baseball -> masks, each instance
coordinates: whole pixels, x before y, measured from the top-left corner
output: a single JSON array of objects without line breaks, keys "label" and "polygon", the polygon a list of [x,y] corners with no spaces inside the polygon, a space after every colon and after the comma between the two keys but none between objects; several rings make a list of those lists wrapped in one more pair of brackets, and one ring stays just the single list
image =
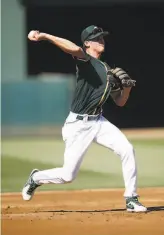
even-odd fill
[{"label": "baseball", "polygon": [[34,38],[36,33],[36,32],[37,31],[33,30],[29,32],[28,37],[30,40]]}]

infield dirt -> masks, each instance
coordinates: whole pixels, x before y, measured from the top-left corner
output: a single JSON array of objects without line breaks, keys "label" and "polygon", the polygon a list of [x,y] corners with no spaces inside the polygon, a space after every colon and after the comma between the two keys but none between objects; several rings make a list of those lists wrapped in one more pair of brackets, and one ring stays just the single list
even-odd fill
[{"label": "infield dirt", "polygon": [[110,235],[149,235],[153,234],[160,235],[164,234],[164,188],[146,188],[138,190],[141,202],[148,207],[148,213],[128,213],[125,209],[125,202],[123,198],[123,189],[95,190],[69,191],[37,192],[32,200],[33,201],[26,202],[21,199],[21,194],[15,193],[10,193],[2,194],[2,235],[37,235],[35,234],[44,235]]}]

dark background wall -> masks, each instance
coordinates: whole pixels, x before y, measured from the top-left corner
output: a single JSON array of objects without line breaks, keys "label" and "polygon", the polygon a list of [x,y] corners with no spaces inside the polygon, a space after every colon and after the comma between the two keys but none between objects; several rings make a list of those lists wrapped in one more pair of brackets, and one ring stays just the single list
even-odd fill
[{"label": "dark background wall", "polygon": [[[104,107],[104,114],[108,119],[121,127],[139,127],[164,126],[164,100],[163,96],[164,78],[163,74],[164,54],[164,4],[141,4],[143,5],[135,4],[131,5],[127,4],[122,5],[85,7],[27,7],[26,14],[27,34],[31,29],[36,29],[61,37],[66,38],[80,45],[80,32],[87,26],[93,24],[97,25],[111,32],[106,44],[106,50],[104,54],[104,58],[111,66],[115,65],[120,66],[130,73],[132,78],[137,80],[137,83],[126,106],[122,108],[116,107],[110,99]],[[59,49],[47,42],[43,42],[35,43],[27,41],[28,61],[28,72],[30,75],[37,74],[44,72],[52,72],[75,73],[75,65],[71,56],[64,53]]]}]

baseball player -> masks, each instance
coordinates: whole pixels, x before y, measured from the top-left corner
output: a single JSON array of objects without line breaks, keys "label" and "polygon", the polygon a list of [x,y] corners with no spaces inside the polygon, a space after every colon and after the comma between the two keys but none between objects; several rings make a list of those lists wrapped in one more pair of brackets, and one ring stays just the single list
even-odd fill
[{"label": "baseball player", "polygon": [[148,209],[138,201],[137,186],[137,170],[134,149],[125,136],[116,126],[103,117],[102,112],[102,107],[110,95],[118,107],[119,106],[124,106],[128,100],[131,89],[135,84],[135,81],[131,79],[129,75],[122,69],[117,67],[113,69],[107,64],[101,60],[101,55],[105,49],[105,44],[104,37],[109,34],[101,28],[91,25],[82,31],[81,35],[82,47],[80,47],[68,40],[48,34],[33,30],[28,34],[28,38],[32,41],[38,42],[36,41],[46,40],[52,43],[65,52],[71,54],[75,62],[77,71],[76,74],[76,86],[70,112],[66,120],[62,129],[62,134],[65,145],[64,162],[63,167],[45,170],[41,171],[37,169],[33,169],[22,191],[22,196],[24,200],[30,200],[32,197],[36,188],[44,184],[54,183],[55,184],[63,184],[72,182],[76,177],[86,151],[93,141],[114,151],[121,158],[123,175],[125,186],[124,199],[125,197],[127,211],[134,212],[144,212]]}]

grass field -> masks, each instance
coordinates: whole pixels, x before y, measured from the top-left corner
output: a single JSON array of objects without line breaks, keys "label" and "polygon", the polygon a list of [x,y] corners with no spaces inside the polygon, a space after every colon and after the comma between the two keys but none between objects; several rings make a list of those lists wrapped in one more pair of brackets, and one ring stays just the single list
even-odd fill
[{"label": "grass field", "polygon": [[[44,169],[53,168],[58,166],[62,166],[64,149],[64,144],[61,140],[47,139],[36,139],[33,138],[29,139],[2,139],[2,192],[20,191],[28,176],[31,169],[35,168]],[[96,144],[92,144],[87,153],[82,164],[80,172],[77,178],[73,183],[65,185],[47,185],[41,188],[41,190],[51,189],[52,190],[94,188],[116,188],[124,186],[122,176],[121,163],[119,158],[111,151]],[[138,185],[139,187],[154,186],[164,186],[164,179],[163,175],[164,171],[164,138],[156,139],[138,139],[132,139],[131,141],[136,151],[139,177]]]}]

